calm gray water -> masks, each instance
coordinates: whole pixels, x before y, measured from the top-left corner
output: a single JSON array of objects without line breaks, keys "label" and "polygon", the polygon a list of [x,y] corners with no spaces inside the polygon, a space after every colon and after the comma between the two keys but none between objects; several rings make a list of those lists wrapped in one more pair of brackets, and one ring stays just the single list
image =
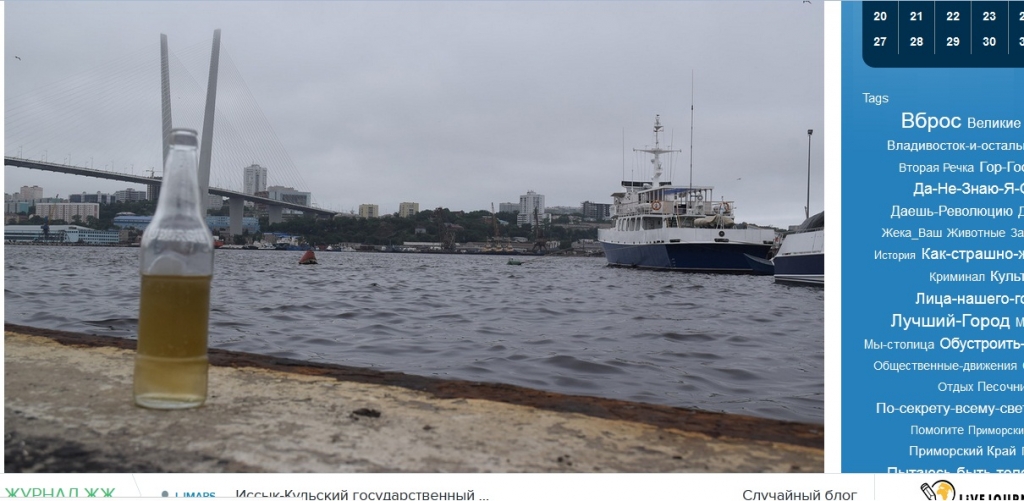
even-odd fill
[{"label": "calm gray water", "polygon": [[[491,256],[319,252],[317,266],[297,266],[301,252],[219,250],[216,255],[210,330],[211,347],[291,358],[454,379],[508,383],[545,390],[818,423],[823,422],[823,290],[778,285],[769,277],[671,273],[607,267],[603,258],[526,257],[524,266],[506,266],[507,257]],[[5,321],[35,327],[128,337],[135,336],[138,308],[138,249],[127,248],[5,246]]]}]

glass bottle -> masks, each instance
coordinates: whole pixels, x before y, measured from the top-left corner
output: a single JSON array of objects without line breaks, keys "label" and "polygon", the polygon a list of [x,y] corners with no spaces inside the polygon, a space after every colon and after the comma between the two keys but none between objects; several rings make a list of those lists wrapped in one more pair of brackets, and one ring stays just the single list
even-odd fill
[{"label": "glass bottle", "polygon": [[213,269],[213,239],[202,213],[202,202],[198,179],[198,143],[196,131],[188,129],[173,129],[170,133],[169,148],[164,164],[164,176],[155,215],[143,234],[140,252],[141,287],[137,352],[134,371],[134,400],[138,406],[160,409],[176,409],[198,407],[204,403],[207,393],[208,360],[207,355],[210,288]]}]

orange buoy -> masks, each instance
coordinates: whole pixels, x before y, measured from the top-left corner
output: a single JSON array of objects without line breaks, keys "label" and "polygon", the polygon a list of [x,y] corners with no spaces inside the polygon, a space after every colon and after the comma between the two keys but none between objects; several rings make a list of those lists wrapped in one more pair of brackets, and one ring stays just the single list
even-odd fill
[{"label": "orange buoy", "polygon": [[299,260],[299,264],[317,264],[316,257],[312,250],[307,250]]}]

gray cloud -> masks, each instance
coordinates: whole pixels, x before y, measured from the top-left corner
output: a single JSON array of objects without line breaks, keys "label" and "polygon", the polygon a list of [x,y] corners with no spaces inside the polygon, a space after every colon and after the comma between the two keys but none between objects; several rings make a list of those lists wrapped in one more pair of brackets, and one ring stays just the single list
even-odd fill
[{"label": "gray cloud", "polygon": [[[421,208],[489,209],[492,202],[515,201],[529,189],[545,194],[549,205],[575,205],[584,200],[608,203],[622,176],[647,168],[630,150],[650,143],[654,114],[661,114],[668,142],[685,151],[672,160],[673,181],[687,182],[689,158],[691,71],[695,74],[694,184],[716,185],[716,194],[737,201],[739,220],[787,226],[802,221],[807,177],[807,129],[813,128],[811,211],[823,208],[823,7],[799,2],[396,2],[10,2],[6,4],[5,83],[8,108],[46,87],[76,75],[104,75],[100,69],[114,60],[117,72],[148,72],[115,101],[135,103],[132,117],[98,119],[87,148],[80,137],[42,137],[47,128],[7,115],[6,154],[14,154],[28,142],[19,131],[32,131],[32,148],[47,150],[52,161],[88,148],[93,165],[115,158],[132,168],[159,162],[159,107],[157,55],[158,33],[166,33],[181,69],[188,68],[196,82],[175,73],[176,125],[199,126],[212,30],[222,28],[225,57],[241,76],[299,175],[287,177],[268,159],[252,158],[269,167],[271,183],[305,184],[320,206],[346,211],[373,202],[389,213],[403,201],[419,201]],[[230,120],[233,89],[222,86],[218,104],[226,118],[217,128],[215,184],[241,183],[241,170],[254,154],[235,150],[230,136],[247,125]],[[123,189],[118,183],[7,167],[4,191],[15,191],[23,184],[41,184],[48,194]],[[115,103],[81,105],[87,114],[120,113]]]}]

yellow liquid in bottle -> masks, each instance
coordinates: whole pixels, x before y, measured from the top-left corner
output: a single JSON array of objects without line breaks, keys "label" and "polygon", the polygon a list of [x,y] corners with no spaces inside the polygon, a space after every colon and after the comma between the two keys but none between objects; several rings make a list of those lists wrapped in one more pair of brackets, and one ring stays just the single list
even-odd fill
[{"label": "yellow liquid in bottle", "polygon": [[142,275],[137,353],[135,359],[134,382],[134,396],[136,405],[158,409],[178,409],[201,406],[206,399],[208,366],[207,345],[211,276],[152,276]]}]

